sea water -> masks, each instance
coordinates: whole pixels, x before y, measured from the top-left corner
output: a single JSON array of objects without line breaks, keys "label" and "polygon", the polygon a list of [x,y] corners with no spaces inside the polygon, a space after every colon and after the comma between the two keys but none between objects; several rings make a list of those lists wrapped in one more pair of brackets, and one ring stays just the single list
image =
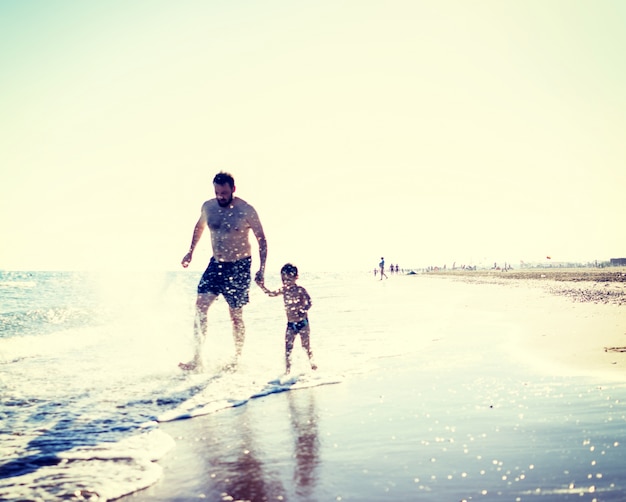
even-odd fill
[{"label": "sea water", "polygon": [[[245,312],[248,342],[236,372],[230,370],[234,349],[227,304],[221,298],[211,307],[205,355],[206,371],[197,374],[180,371],[178,364],[192,356],[195,289],[199,276],[191,272],[142,273],[0,272],[0,500],[111,500],[154,483],[161,473],[156,461],[173,446],[174,440],[159,430],[159,422],[205,414],[245,404],[248,400],[288,389],[336,382],[338,376],[284,377],[284,337],[285,321],[282,300],[268,298],[253,284],[250,303]],[[344,289],[332,287],[341,281],[330,274],[310,277],[320,308]],[[307,362],[296,354],[295,363],[305,371]],[[280,285],[276,276],[270,287]],[[326,358],[333,365],[333,357]]]},{"label": "sea water", "polygon": [[[381,492],[368,491],[373,500],[394,499],[444,490],[455,499],[514,495],[518,499],[621,500],[626,493],[622,472],[626,432],[623,384],[553,377],[532,377],[505,349],[516,330],[494,311],[462,309],[474,286],[400,274],[383,281],[363,273],[302,274],[300,282],[314,298],[310,314],[313,349],[319,372],[311,372],[303,352],[296,345],[293,376],[283,376],[285,319],[281,298],[267,298],[254,284],[245,314],[247,330],[243,357],[234,372],[230,366],[234,351],[227,306],[221,298],[210,309],[204,373],[186,374],[176,365],[191,358],[196,274],[190,271],[163,273],[0,273],[0,500],[112,500],[155,483],[163,475],[158,461],[174,446],[175,440],[163,431],[162,423],[248,407],[274,393],[321,385],[318,401],[330,403],[349,388],[363,394],[363,403],[353,417],[338,414],[325,425],[354,442],[348,446],[339,440],[317,474],[327,480],[318,493],[321,498],[341,496],[323,488],[343,483],[343,500],[352,500],[345,480],[352,478],[356,494],[366,481]],[[367,458],[367,451],[387,451],[396,461]],[[419,464],[414,472],[402,473],[410,459]],[[279,287],[279,278],[267,276],[269,288]]]}]

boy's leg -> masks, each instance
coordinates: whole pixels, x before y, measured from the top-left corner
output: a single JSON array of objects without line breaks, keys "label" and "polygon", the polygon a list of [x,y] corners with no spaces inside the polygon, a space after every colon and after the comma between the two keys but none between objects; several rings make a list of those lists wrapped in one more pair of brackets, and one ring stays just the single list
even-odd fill
[{"label": "boy's leg", "polygon": [[305,350],[308,356],[312,369],[316,371],[317,367],[313,361],[313,355],[312,351],[310,347],[310,326],[307,324],[300,332],[300,337],[302,346]]},{"label": "boy's leg", "polygon": [[285,354],[286,374],[290,373],[291,363],[291,356],[295,339],[296,334],[294,330],[289,327],[287,327],[285,335]]}]

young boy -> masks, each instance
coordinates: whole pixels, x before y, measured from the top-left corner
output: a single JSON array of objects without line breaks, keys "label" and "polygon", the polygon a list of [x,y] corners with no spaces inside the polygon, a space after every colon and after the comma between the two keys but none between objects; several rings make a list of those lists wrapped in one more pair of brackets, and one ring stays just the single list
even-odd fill
[{"label": "young boy", "polygon": [[312,369],[316,371],[317,367],[313,362],[313,355],[310,346],[310,328],[307,313],[312,304],[311,299],[306,289],[296,284],[298,277],[298,270],[296,266],[288,263],[283,266],[281,270],[281,278],[283,283],[283,287],[276,291],[269,291],[261,280],[256,281],[263,291],[271,297],[283,295],[285,308],[287,319],[287,324],[285,336],[285,352],[286,374],[290,374],[291,364],[291,355],[295,339],[299,333],[302,347],[306,350]]}]

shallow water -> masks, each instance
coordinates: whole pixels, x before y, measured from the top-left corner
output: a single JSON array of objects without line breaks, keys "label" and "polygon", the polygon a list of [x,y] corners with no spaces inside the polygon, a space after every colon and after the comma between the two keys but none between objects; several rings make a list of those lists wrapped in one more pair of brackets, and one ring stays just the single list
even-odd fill
[{"label": "shallow water", "polygon": [[[225,302],[212,306],[206,356],[209,371],[200,375],[183,375],[175,366],[190,355],[196,275],[184,273],[102,276],[86,274],[4,273],[0,279],[0,382],[2,386],[0,498],[33,500],[112,499],[154,483],[184,437],[190,423],[207,464],[186,466],[187,488],[200,479],[199,492],[210,495],[282,494],[285,500],[364,500],[415,499],[424,500],[622,500],[626,494],[622,471],[626,430],[625,389],[621,383],[537,374],[509,350],[511,338],[519,335],[501,314],[487,307],[467,308],[478,286],[411,276],[393,276],[383,283],[366,274],[303,274],[301,281],[315,302],[311,312],[312,344],[320,371],[310,375],[302,351],[296,351],[295,379],[282,381],[284,317],[281,299],[267,298],[254,287],[245,314],[248,330],[243,360],[235,373],[221,371],[234,352]],[[192,414],[206,416],[179,422],[163,422]],[[269,287],[279,284],[277,277],[267,277]],[[281,393],[290,388],[320,386]]]},{"label": "shallow water", "polygon": [[430,373],[407,367],[398,371],[398,360],[389,359],[389,368],[335,385],[295,391],[249,402],[246,406],[188,421],[162,424],[180,445],[162,460],[165,469],[164,484],[134,495],[133,500],[185,500],[200,497],[210,500],[431,500],[623,500],[626,489],[623,473],[624,408],[615,396],[624,392],[618,391],[589,386],[588,382],[546,378],[532,382],[510,378],[503,380],[479,376],[463,381],[451,372],[429,379]]}]

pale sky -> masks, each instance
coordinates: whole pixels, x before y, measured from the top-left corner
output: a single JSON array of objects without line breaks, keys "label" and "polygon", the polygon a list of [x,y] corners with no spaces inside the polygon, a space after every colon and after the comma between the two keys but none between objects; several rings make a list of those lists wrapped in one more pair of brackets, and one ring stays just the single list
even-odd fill
[{"label": "pale sky", "polygon": [[[416,266],[532,261],[590,261],[626,256],[626,58],[626,3],[620,0],[334,1],[63,1],[1,0],[0,11],[0,268],[25,270],[128,269],[179,270],[203,201],[213,197],[212,177],[222,169],[234,174],[238,195],[258,209],[269,242],[269,271],[290,260],[305,270],[371,270],[383,255],[388,263]],[[191,266],[203,270],[211,255],[207,232]]]}]

